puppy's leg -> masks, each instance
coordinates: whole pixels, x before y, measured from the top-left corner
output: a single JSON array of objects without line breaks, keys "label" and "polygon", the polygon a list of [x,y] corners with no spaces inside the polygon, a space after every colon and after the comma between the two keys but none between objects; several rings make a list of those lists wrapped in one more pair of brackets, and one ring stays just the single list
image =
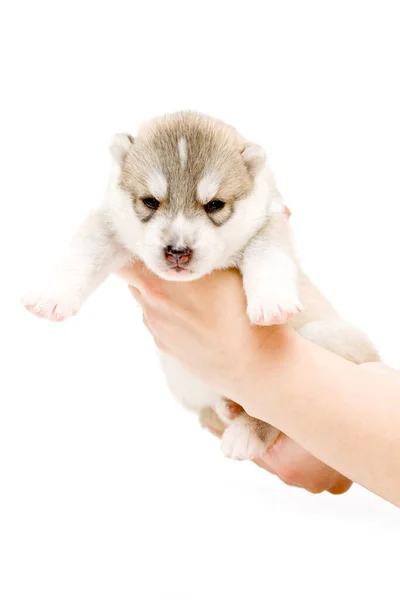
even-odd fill
[{"label": "puppy's leg", "polygon": [[225,429],[225,425],[218,416],[216,412],[213,408],[209,407],[205,407],[199,410],[199,420],[201,426],[218,434],[222,434]]},{"label": "puppy's leg", "polygon": [[243,282],[247,300],[247,313],[252,323],[259,325],[267,325],[283,323],[300,312],[302,308],[298,293],[298,269],[293,251],[287,217],[283,214],[272,214],[265,226],[251,241],[245,249],[241,268],[243,276]]},{"label": "puppy's leg", "polygon": [[76,314],[84,301],[106,278],[109,274],[126,264],[131,256],[121,247],[110,230],[103,213],[99,212],[90,213],[73,238],[66,258],[56,269],[53,278],[37,292],[26,295],[22,300],[25,307],[35,315],[55,321],[61,321]]},{"label": "puppy's leg", "polygon": [[351,324],[340,318],[333,318],[333,319],[309,322],[298,330],[301,335],[307,339],[321,346],[327,350],[352,362],[359,364],[367,362],[376,362],[380,360],[378,353],[369,339],[367,335]]}]

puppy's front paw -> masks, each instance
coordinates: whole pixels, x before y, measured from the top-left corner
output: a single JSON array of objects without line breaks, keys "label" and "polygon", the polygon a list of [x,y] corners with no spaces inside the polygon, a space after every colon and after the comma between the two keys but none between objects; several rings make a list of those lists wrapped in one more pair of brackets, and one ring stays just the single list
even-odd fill
[{"label": "puppy's front paw", "polygon": [[28,311],[37,316],[53,321],[58,322],[63,321],[76,314],[78,307],[68,302],[64,302],[61,300],[54,300],[44,295],[42,296],[38,294],[28,294],[22,298],[22,303]]},{"label": "puppy's front paw", "polygon": [[290,286],[277,282],[273,285],[272,283],[261,285],[256,289],[247,290],[247,313],[251,322],[257,325],[264,325],[283,324],[301,312],[303,308],[298,296],[296,286]]}]

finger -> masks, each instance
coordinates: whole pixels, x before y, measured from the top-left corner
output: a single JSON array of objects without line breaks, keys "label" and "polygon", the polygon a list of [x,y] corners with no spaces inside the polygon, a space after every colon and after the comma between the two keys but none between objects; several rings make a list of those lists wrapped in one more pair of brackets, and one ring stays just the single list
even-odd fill
[{"label": "finger", "polygon": [[152,333],[151,329],[150,328],[146,314],[143,311],[142,318],[143,323],[150,333]]},{"label": "finger", "polygon": [[154,316],[150,319],[146,311],[146,304],[142,294],[139,289],[132,287],[134,286],[129,286],[130,291],[134,298],[139,302],[143,309],[142,317],[142,321],[145,326],[153,337],[158,348],[165,350],[165,346],[160,340],[156,338],[154,331],[154,327],[151,322],[154,322]]},{"label": "finger", "polygon": [[154,314],[153,316],[149,316],[149,312],[145,310],[144,310],[142,315],[142,319],[143,323],[148,330],[150,332],[154,339],[156,339],[156,337],[154,331]]},{"label": "finger", "polygon": [[330,488],[337,482],[338,473],[307,452],[284,434],[280,434],[274,444],[269,447],[263,458],[270,468],[274,469],[278,475],[285,483],[305,488],[308,492],[319,493]]},{"label": "finger", "polygon": [[131,285],[129,285],[128,288],[133,297],[141,304],[143,303],[143,298],[141,293],[139,289]]},{"label": "finger", "polygon": [[165,290],[165,286],[168,282],[159,278],[156,274],[151,271],[140,261],[136,261],[125,266],[117,272],[118,275],[127,281],[129,286],[138,289],[143,296],[147,296],[149,298],[166,298]]},{"label": "finger", "polygon": [[126,280],[129,284],[133,285],[147,275],[149,271],[144,264],[140,260],[136,260],[133,262],[129,263],[117,271],[116,274],[120,277]]},{"label": "finger", "polygon": [[141,290],[133,286],[128,286],[128,288],[131,294],[144,310],[151,308],[147,298],[142,292]]},{"label": "finger", "polygon": [[337,483],[328,490],[330,494],[338,495],[342,494],[348,491],[352,485],[354,483],[343,476],[343,479]]},{"label": "finger", "polygon": [[264,470],[265,470],[272,474],[276,475],[276,471],[271,468],[266,462],[261,459],[253,459],[253,463]]},{"label": "finger", "polygon": [[143,311],[142,319],[143,323],[152,336],[155,344],[159,351],[169,354],[170,352],[169,348],[156,336],[153,329],[150,321],[146,313],[144,312]]},{"label": "finger", "polygon": [[159,351],[164,353],[165,354],[170,354],[170,349],[162,342],[153,335],[154,340],[155,344]]},{"label": "finger", "polygon": [[157,347],[161,352],[169,353],[169,348],[160,339],[157,334],[157,329],[154,323],[157,318],[155,315],[150,312],[144,311],[143,314],[143,322],[146,327],[152,336]]},{"label": "finger", "polygon": [[169,314],[172,314],[172,305],[167,296],[158,288],[152,287],[147,280],[137,280],[134,285],[129,285],[129,290],[134,298],[143,306],[147,303],[160,310]]}]

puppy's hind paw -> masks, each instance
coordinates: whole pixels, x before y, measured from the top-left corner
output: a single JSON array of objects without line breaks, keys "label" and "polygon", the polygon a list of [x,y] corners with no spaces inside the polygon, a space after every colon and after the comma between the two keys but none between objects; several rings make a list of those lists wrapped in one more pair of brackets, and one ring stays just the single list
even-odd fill
[{"label": "puppy's hind paw", "polygon": [[243,413],[234,420],[227,428],[223,434],[221,445],[222,450],[226,457],[239,460],[250,459],[260,459],[268,448],[277,438],[280,432],[270,425],[251,417],[247,413]]},{"label": "puppy's hind paw", "polygon": [[222,451],[226,457],[238,460],[252,459],[259,458],[265,450],[265,444],[256,434],[252,429],[249,423],[247,423],[245,419],[238,417],[225,431],[222,437],[221,446]]}]

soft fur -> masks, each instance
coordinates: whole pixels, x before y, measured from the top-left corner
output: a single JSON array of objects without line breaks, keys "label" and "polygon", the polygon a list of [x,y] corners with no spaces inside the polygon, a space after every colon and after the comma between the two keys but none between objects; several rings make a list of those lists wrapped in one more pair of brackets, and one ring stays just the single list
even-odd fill
[{"label": "soft fur", "polygon": [[[302,335],[341,356],[356,363],[378,360],[377,353],[366,336],[341,319],[323,296],[301,271],[295,256],[283,203],[262,148],[243,139],[235,129],[215,119],[194,113],[177,113],[152,120],[141,127],[136,138],[125,134],[116,135],[110,148],[113,160],[108,191],[104,204],[87,218],[73,239],[66,260],[46,289],[23,298],[24,305],[33,313],[58,322],[76,313],[89,294],[111,273],[138,257],[161,278],[176,281],[188,281],[199,278],[216,269],[238,267],[242,272],[249,319],[255,324],[267,326],[292,319],[292,324]],[[181,364],[169,356],[162,356],[162,362],[171,390],[186,406],[201,413],[203,421],[217,424],[223,429],[222,448],[226,455],[236,458],[251,458],[259,456],[278,434],[276,429],[252,418],[227,399],[222,398],[187,372]]]}]

